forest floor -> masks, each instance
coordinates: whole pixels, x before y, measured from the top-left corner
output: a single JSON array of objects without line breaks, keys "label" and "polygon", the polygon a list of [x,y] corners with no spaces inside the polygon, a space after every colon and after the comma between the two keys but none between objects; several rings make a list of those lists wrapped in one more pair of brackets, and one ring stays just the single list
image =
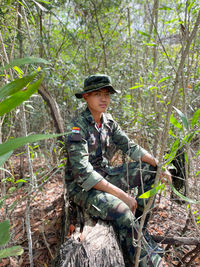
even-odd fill
[{"label": "forest floor", "polygon": [[[32,236],[33,250],[34,266],[39,267],[47,267],[51,266],[51,260],[55,257],[60,244],[62,223],[63,193],[63,172],[61,171],[51,177],[51,178],[41,189],[31,194],[31,198],[30,219]],[[158,196],[156,200],[156,204],[150,221],[148,227],[150,234],[165,236],[184,236],[188,238],[197,238],[197,233],[188,216],[186,204],[182,204],[182,205],[170,200],[170,194],[168,189],[165,195],[164,194]],[[6,200],[6,204],[9,206],[15,201],[19,202],[11,215],[8,210],[11,227],[11,240],[10,245],[20,245],[24,248],[24,252],[21,256],[8,258],[0,260],[0,267],[6,266],[7,267],[25,267],[30,266],[29,259],[25,220],[26,200],[21,200],[26,193],[26,186],[22,186],[22,187],[13,192],[11,196]],[[166,250],[164,258],[168,266],[191,266],[195,267],[200,266],[200,254],[188,265],[188,262],[196,253],[189,253],[196,247],[187,245],[175,246],[160,245]],[[18,174],[19,170],[19,162],[15,159],[13,159],[13,169],[15,169],[15,178]],[[36,169],[38,169],[45,163],[40,159],[35,159],[34,164]],[[5,214],[5,207],[0,209],[0,221],[4,220],[3,214]],[[187,264],[180,264],[181,260],[187,263]],[[27,172],[29,168],[26,166]],[[188,254],[188,257],[183,257]]]}]

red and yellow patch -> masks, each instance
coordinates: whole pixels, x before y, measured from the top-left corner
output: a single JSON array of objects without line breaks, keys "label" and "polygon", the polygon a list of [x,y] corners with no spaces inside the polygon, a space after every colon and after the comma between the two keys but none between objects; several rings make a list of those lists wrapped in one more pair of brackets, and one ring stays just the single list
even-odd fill
[{"label": "red and yellow patch", "polygon": [[72,132],[75,133],[80,133],[80,127],[72,127]]}]

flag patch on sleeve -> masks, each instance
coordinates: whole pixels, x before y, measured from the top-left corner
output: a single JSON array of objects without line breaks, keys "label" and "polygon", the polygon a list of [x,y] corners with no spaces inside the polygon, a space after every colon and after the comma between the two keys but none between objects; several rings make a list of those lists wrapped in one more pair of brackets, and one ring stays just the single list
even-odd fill
[{"label": "flag patch on sleeve", "polygon": [[72,127],[72,132],[75,133],[80,133],[80,128],[78,127]]}]

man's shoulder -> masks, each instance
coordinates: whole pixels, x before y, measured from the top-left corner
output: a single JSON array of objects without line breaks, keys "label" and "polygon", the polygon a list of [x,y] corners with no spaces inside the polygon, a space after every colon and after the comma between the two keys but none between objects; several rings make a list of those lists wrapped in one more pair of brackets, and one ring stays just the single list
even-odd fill
[{"label": "man's shoulder", "polygon": [[103,119],[106,124],[111,125],[116,124],[116,122],[113,117],[110,113],[104,113],[104,118]]},{"label": "man's shoulder", "polygon": [[87,115],[85,111],[82,111],[82,112],[72,118],[70,122],[68,124],[68,129],[78,128],[82,131],[80,132],[85,132],[85,131],[87,128],[88,123],[89,123],[87,119]]}]

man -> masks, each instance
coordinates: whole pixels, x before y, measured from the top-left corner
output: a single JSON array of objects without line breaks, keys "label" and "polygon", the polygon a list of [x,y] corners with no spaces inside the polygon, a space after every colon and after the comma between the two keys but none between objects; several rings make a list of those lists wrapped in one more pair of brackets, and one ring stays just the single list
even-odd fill
[{"label": "man", "polygon": [[[131,265],[134,263],[136,249],[133,245],[133,239],[137,240],[137,227],[135,221],[137,217],[141,216],[144,208],[143,200],[137,198],[142,192],[151,189],[155,178],[157,163],[156,159],[144,149],[132,141],[128,137],[121,129],[117,122],[113,120],[112,116],[106,112],[110,102],[110,94],[118,93],[112,86],[110,77],[106,75],[90,75],[84,82],[84,90],[75,94],[78,99],[83,98],[87,104],[86,110],[84,111],[68,125],[68,134],[66,146],[68,155],[68,160],[66,170],[66,180],[69,196],[76,204],[81,206],[91,216],[105,220],[111,221],[118,235],[123,250],[127,252]],[[108,156],[113,146],[120,149],[135,161],[115,167],[109,165]],[[147,254],[143,248],[141,257],[147,266],[161,266],[161,259],[157,254],[153,254],[143,257]],[[130,188],[138,188],[138,194],[136,198],[126,192]],[[170,179],[170,173],[166,171],[165,175]]]}]

